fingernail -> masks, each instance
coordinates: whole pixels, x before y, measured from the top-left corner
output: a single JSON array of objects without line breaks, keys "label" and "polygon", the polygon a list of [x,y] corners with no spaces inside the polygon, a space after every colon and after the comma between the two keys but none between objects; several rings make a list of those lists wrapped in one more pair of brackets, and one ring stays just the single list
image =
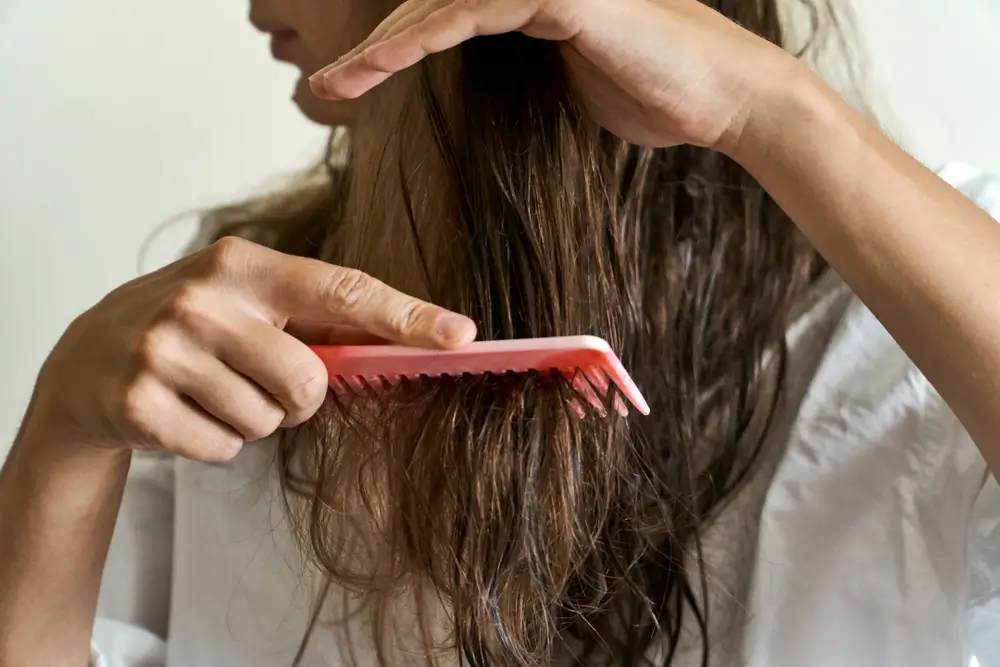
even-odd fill
[{"label": "fingernail", "polygon": [[320,70],[316,72],[309,77],[309,82],[317,84],[321,84],[326,78],[327,73],[333,70],[332,66]]},{"label": "fingernail", "polygon": [[309,82],[318,82],[325,79],[341,65],[347,60],[351,53],[345,53],[332,63],[324,67],[317,71],[309,77]]},{"label": "fingernail", "polygon": [[329,93],[324,80],[322,78],[318,79],[309,78],[309,84],[310,88],[317,97],[326,98]]},{"label": "fingernail", "polygon": [[318,82],[328,78],[330,74],[339,68],[342,59],[328,65],[317,71],[309,77],[309,81],[314,82]]},{"label": "fingernail", "polygon": [[436,326],[436,330],[439,340],[447,345],[454,345],[459,346],[469,342],[475,338],[476,332],[476,327],[473,321],[466,317],[455,314],[445,314],[438,317]]}]

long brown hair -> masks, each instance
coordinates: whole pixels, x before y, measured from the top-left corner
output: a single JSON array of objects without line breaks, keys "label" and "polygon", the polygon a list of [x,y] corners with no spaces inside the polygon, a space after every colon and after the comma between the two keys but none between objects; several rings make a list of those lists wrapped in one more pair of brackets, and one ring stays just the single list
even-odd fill
[{"label": "long brown hair", "polygon": [[[620,417],[614,409],[576,411],[581,404],[567,378],[547,372],[412,380],[379,392],[362,385],[355,401],[331,394],[325,409],[310,423],[283,438],[278,466],[290,517],[307,555],[327,582],[321,598],[336,584],[367,611],[380,662],[387,667],[402,608],[416,618],[425,661],[435,662],[441,649],[474,666],[544,667],[557,659],[631,666],[651,659],[668,666],[681,643],[683,623],[692,623],[701,662],[708,665],[710,613],[699,535],[751,474],[779,393],[785,334],[792,308],[824,265],[775,203],[736,163],[710,150],[688,147],[655,150],[627,144],[592,123],[575,100],[556,46],[514,34],[477,39],[397,76],[367,96],[343,167],[313,176],[284,222],[230,208],[216,219],[222,232],[248,227],[272,232],[267,241],[279,249],[357,267],[399,288],[473,317],[483,339],[582,334],[601,335],[618,352],[653,408],[649,416]],[[787,47],[774,0],[709,0],[715,9],[772,42]],[[398,2],[370,2],[381,17]],[[314,623],[326,622],[329,606],[320,601]],[[809,5],[814,25],[830,8]]]}]

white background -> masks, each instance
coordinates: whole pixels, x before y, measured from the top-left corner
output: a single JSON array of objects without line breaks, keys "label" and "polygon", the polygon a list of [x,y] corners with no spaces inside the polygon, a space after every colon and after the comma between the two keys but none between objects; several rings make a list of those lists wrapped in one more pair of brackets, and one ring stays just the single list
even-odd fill
[{"label": "white background", "polygon": [[[40,364],[68,322],[116,285],[135,276],[139,246],[158,224],[182,212],[238,199],[319,155],[323,132],[302,120],[289,100],[293,73],[269,60],[266,41],[247,26],[245,3],[238,0],[171,0],[167,2],[122,2],[118,0],[0,0],[0,457],[14,433]],[[1000,2],[993,0],[858,0],[858,18],[871,59],[876,103],[892,105],[882,118],[907,147],[929,164],[958,159],[1000,172]],[[155,243],[148,265],[158,265],[177,252],[194,227],[185,223],[172,228]]]}]

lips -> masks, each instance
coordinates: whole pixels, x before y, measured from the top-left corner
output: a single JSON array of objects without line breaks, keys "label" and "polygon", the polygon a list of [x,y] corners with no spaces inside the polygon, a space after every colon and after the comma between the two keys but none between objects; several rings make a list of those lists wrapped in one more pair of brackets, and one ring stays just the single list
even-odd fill
[{"label": "lips", "polygon": [[290,60],[294,44],[298,38],[297,32],[289,27],[274,16],[270,15],[263,6],[258,3],[251,3],[249,18],[250,22],[257,30],[270,36],[270,49],[272,54],[276,59],[286,61]]},{"label": "lips", "polygon": [[292,57],[291,51],[294,44],[298,40],[298,35],[294,30],[286,29],[276,29],[269,31],[271,38],[270,45],[271,53],[275,59],[286,61]]}]

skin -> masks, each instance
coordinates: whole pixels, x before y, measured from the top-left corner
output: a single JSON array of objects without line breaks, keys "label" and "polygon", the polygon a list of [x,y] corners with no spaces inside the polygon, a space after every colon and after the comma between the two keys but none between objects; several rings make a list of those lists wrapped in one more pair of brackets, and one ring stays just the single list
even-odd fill
[{"label": "skin", "polygon": [[352,35],[353,15],[351,10],[352,4],[349,0],[251,0],[249,16],[252,25],[270,37],[272,54],[278,60],[294,66],[299,72],[293,95],[294,101],[306,117],[320,124],[332,126],[350,125],[355,115],[355,104],[350,101],[329,101],[316,96],[310,89],[308,76],[337,59],[352,48],[363,35]]},{"label": "skin", "polygon": [[[1000,302],[995,297],[1000,278],[1000,225],[898,148],[795,59],[692,0],[418,0],[405,4],[349,53],[336,28],[345,4],[326,0],[263,0],[254,3],[251,18],[263,29],[293,31],[280,54],[303,71],[295,98],[308,117],[332,124],[350,123],[352,100],[430,52],[448,49],[476,35],[516,31],[559,42],[578,92],[598,121],[625,139],[656,146],[692,143],[726,152],[758,179],[884,324],[961,419],[996,474],[1000,466]],[[0,482],[0,665],[85,664],[101,573],[133,448],[160,448],[191,458],[216,461],[235,455],[243,441],[305,418],[318,406],[325,379],[295,338],[282,331],[297,318],[335,322],[343,327],[409,343],[455,347],[475,336],[470,321],[460,319],[450,336],[437,334],[444,312],[406,297],[357,273],[282,256],[244,242],[228,241],[122,287],[72,324],[41,372],[32,402]],[[93,349],[100,356],[91,368],[74,367]],[[272,343],[281,353],[256,355]],[[306,85],[325,100],[306,98]],[[338,57],[309,81],[305,76]]]}]

